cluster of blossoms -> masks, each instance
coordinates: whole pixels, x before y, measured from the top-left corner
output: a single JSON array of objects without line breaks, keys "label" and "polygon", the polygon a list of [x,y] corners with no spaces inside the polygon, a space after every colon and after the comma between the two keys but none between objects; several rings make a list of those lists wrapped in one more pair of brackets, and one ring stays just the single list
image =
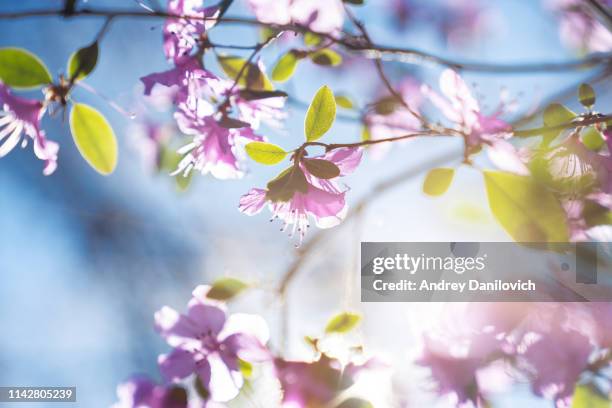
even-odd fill
[{"label": "cluster of blossoms", "polygon": [[[440,395],[449,395],[458,406],[483,406],[489,394],[508,387],[514,381],[528,381],[536,395],[553,400],[558,408],[570,407],[576,383],[591,380],[610,364],[610,337],[609,316],[611,311],[609,303],[593,303],[541,304],[535,303],[515,304],[511,307],[503,304],[468,304],[462,309],[448,316],[448,324],[443,324],[439,333],[431,332],[425,336],[423,350],[418,363],[429,368]],[[461,328],[457,327],[450,321],[461,321]]]},{"label": "cluster of blossoms", "polygon": [[[227,316],[225,304],[207,297],[211,287],[202,285],[194,289],[186,314],[181,314],[169,307],[164,307],[155,314],[156,329],[173,349],[170,353],[158,356],[158,365],[165,383],[157,384],[145,376],[136,376],[118,386],[117,393],[119,400],[113,408],[127,408],[146,407],[151,408],[224,407],[223,403],[234,399],[239,393],[245,381],[245,377],[252,375],[252,363],[270,367],[275,376],[282,391],[279,406],[295,408],[322,406],[336,398],[353,384],[360,371],[381,368],[380,363],[373,359],[351,359],[344,361],[318,351],[316,357],[310,361],[287,360],[274,354],[267,346],[269,335],[265,321],[260,316],[237,313]],[[200,398],[188,398],[188,389],[182,385],[181,381],[191,377],[195,378],[195,389]],[[250,366],[250,374],[245,373],[243,366]]]},{"label": "cluster of blossoms", "polygon": [[57,158],[59,147],[57,143],[47,139],[44,130],[39,126],[47,107],[46,101],[33,100],[14,95],[7,86],[0,82],[0,157],[4,157],[19,144],[23,147],[27,146],[29,140],[31,139],[36,157],[45,162],[43,174],[48,175],[52,174],[57,166]]},{"label": "cluster of blossoms", "polygon": [[[255,133],[262,120],[275,123],[283,116],[281,110],[284,104],[284,98],[278,96],[266,98],[248,98],[238,85],[239,79],[233,80],[222,79],[203,67],[202,59],[204,52],[208,45],[206,30],[211,27],[218,12],[216,8],[203,8],[200,1],[177,1],[170,2],[168,10],[177,15],[196,15],[201,20],[194,20],[179,18],[169,18],[164,26],[164,49],[166,56],[175,66],[171,69],[163,72],[150,74],[142,78],[145,95],[150,95],[156,85],[172,87],[176,122],[181,132],[192,137],[192,141],[178,151],[184,156],[176,171],[185,175],[194,169],[221,179],[241,177],[244,173],[242,146],[249,141],[264,140]],[[247,76],[247,71],[252,68],[248,66],[243,74]],[[259,69],[263,72],[263,66],[259,65]]]},{"label": "cluster of blossoms", "polygon": [[[576,0],[547,0],[548,6],[559,15],[560,23],[559,30],[562,41],[568,46],[582,51],[595,52],[606,52],[612,50],[612,33],[597,19],[596,11],[586,1]],[[600,1],[603,7],[612,7],[612,2],[608,0]]]},{"label": "cluster of blossoms", "polygon": [[453,46],[457,45],[461,46],[481,36],[489,30],[491,19],[491,13],[484,8],[481,1],[475,0],[460,1],[454,0],[429,1],[407,0],[392,0],[390,8],[394,22],[398,28],[403,30],[409,28],[415,23],[426,21],[430,27],[432,26],[443,36],[443,40]]},{"label": "cluster of blossoms", "polygon": [[261,22],[282,25],[293,23],[307,27],[316,32],[330,34],[336,33],[341,30],[344,20],[344,10],[342,0],[247,0],[256,17]]},{"label": "cluster of blossoms", "polygon": [[[278,218],[284,222],[283,230],[293,224],[292,235],[297,232],[301,241],[310,224],[309,217],[314,218],[317,226],[321,228],[328,228],[339,224],[345,216],[347,209],[345,198],[347,189],[336,182],[337,178],[351,174],[359,164],[362,156],[362,150],[358,148],[337,148],[323,155],[310,158],[303,156],[295,158],[295,165],[287,169],[268,184],[267,189],[252,189],[240,199],[239,210],[248,215],[253,215],[261,211],[267,203],[274,218]],[[322,174],[320,169],[329,166],[327,162],[335,165],[331,174]]]}]

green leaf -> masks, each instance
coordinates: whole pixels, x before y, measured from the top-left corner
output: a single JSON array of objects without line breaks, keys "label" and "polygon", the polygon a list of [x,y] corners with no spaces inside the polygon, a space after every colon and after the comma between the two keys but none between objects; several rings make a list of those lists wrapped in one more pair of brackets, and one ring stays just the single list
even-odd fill
[{"label": "green leaf", "polygon": [[286,202],[290,200],[296,192],[306,193],[308,190],[308,183],[301,169],[297,166],[293,165],[283,171],[276,177],[267,184],[267,189],[266,198],[273,202]]},{"label": "green leaf", "polygon": [[565,213],[558,200],[546,189],[530,177],[501,172],[485,171],[484,175],[489,205],[494,216],[502,226],[512,237],[516,242],[567,242],[569,238]]},{"label": "green leaf", "polygon": [[303,37],[305,45],[310,47],[319,45],[322,41],[322,37],[318,35],[311,32],[306,32]]},{"label": "green leaf", "polygon": [[88,46],[80,49],[71,55],[68,64],[68,70],[69,78],[74,79],[83,79],[93,71],[97,63],[99,50],[97,41]]},{"label": "green leaf", "polygon": [[311,103],[308,109],[305,121],[305,133],[307,141],[315,141],[322,137],[331,127],[335,119],[336,111],[336,105],[333,93],[328,86],[323,86],[318,90]]},{"label": "green leaf", "polygon": [[581,132],[581,139],[584,145],[589,149],[594,151],[598,151],[604,146],[605,142],[604,138],[600,131],[593,126],[590,126]]},{"label": "green leaf", "polygon": [[612,405],[611,401],[607,398],[600,392],[593,388],[595,386],[583,385],[576,386],[572,400],[572,408],[610,408]]},{"label": "green leaf", "polygon": [[[554,127],[571,122],[577,115],[572,111],[563,105],[557,103],[553,103],[546,108],[543,114],[544,125],[548,127]],[[546,145],[548,144],[562,132],[562,130],[555,130],[544,132],[544,141]]]},{"label": "green leaf", "polygon": [[201,377],[196,375],[194,381],[194,388],[197,394],[205,401],[209,399],[211,395],[206,385],[202,383]]},{"label": "green leaf", "polygon": [[353,329],[359,324],[361,320],[361,316],[355,313],[347,312],[343,312],[333,317],[328,323],[325,329],[325,333],[344,333],[348,332]]},{"label": "green leaf", "polygon": [[342,63],[342,59],[341,55],[334,51],[326,48],[310,54],[309,57],[315,64],[325,66],[337,66]]},{"label": "green leaf", "polygon": [[174,175],[177,189],[181,192],[183,192],[187,191],[187,190],[191,184],[193,177],[194,172],[193,171],[191,172],[185,176],[182,174],[177,174],[175,177]]},{"label": "green leaf", "polygon": [[428,195],[433,196],[439,196],[443,194],[447,191],[451,184],[455,173],[455,170],[451,168],[436,168],[429,171],[424,181],[423,186],[423,192]]},{"label": "green leaf", "polygon": [[371,134],[370,129],[366,126],[365,125],[362,127],[361,136],[361,141],[367,141],[371,140]]},{"label": "green leaf", "polygon": [[116,138],[112,128],[104,116],[95,109],[85,104],[78,103],[73,105],[70,116],[70,128],[75,143],[79,151],[83,157],[95,170],[104,175],[107,175],[113,172],[117,164],[118,151]]},{"label": "green leaf", "polygon": [[377,114],[384,115],[389,115],[393,113],[397,108],[401,104],[395,96],[388,96],[378,100],[374,104],[374,109]]},{"label": "green leaf", "polygon": [[285,54],[279,59],[272,72],[272,80],[279,82],[284,82],[288,80],[293,74],[297,66],[299,59],[296,53],[292,50]]},{"label": "green leaf", "polygon": [[351,99],[348,96],[344,95],[336,95],[335,98],[336,104],[341,107],[345,109],[354,109],[355,105]]},{"label": "green leaf", "polygon": [[580,103],[588,109],[592,108],[595,103],[596,99],[596,94],[593,88],[588,84],[584,83],[580,85],[578,92],[579,98]]},{"label": "green leaf", "polygon": [[325,179],[331,179],[340,176],[340,170],[335,164],[330,161],[321,159],[304,159],[302,162],[306,169],[314,176],[318,178]]},{"label": "green leaf", "polygon": [[24,49],[10,47],[8,48],[0,48],[0,80],[6,85],[15,88],[30,88],[37,87],[48,84],[52,82],[52,77],[44,63],[35,55]]},{"label": "green leaf", "polygon": [[248,62],[244,59],[236,56],[218,56],[218,61],[222,69],[231,79],[236,80],[239,74],[238,85],[255,90],[272,90],[275,89],[263,71],[261,71],[257,64],[249,63],[243,71],[242,67]]},{"label": "green leaf", "polygon": [[206,296],[211,299],[225,301],[233,298],[245,290],[250,286],[239,279],[228,277],[224,277],[216,280],[212,285]]},{"label": "green leaf", "polygon": [[273,165],[278,163],[282,161],[287,156],[288,152],[285,151],[280,147],[274,144],[263,142],[251,142],[246,145],[245,149],[249,157],[259,163],[269,165]]},{"label": "green leaf", "polygon": [[374,408],[373,404],[366,400],[359,398],[352,397],[345,400],[336,407],[337,408]]}]

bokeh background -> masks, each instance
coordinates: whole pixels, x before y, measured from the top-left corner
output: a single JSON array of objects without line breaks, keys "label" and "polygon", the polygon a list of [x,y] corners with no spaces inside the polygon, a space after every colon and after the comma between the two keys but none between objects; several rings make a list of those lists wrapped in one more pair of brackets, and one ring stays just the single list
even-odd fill
[{"label": "bokeh background", "polygon": [[[255,165],[243,180],[219,181],[198,175],[187,192],[178,193],[170,176],[155,173],[143,156],[143,137],[133,128],[142,111],[140,76],[167,68],[161,46],[161,19],[117,19],[104,39],[97,68],[86,81],[99,95],[78,88],[73,99],[91,104],[107,115],[119,138],[120,156],[118,170],[108,178],[96,174],[81,158],[70,139],[68,125],[59,112],[44,124],[50,138],[61,143],[59,169],[50,177],[43,177],[41,164],[28,150],[17,149],[0,162],[0,386],[77,386],[78,407],[106,407],[115,401],[115,385],[137,372],[159,378],[155,357],[168,349],[153,330],[153,313],[165,304],[182,310],[194,286],[228,274],[258,285],[229,308],[263,315],[271,325],[273,345],[289,344],[288,356],[300,357],[307,349],[302,336],[320,334],[329,316],[347,307],[366,316],[357,334],[370,352],[388,356],[397,372],[393,378],[381,377],[366,391],[374,402],[391,388],[405,396],[410,406],[447,405],[432,398],[426,370],[411,365],[415,340],[423,326],[433,319],[441,305],[389,304],[360,304],[357,259],[360,241],[504,241],[510,239],[491,217],[480,173],[462,165],[449,193],[438,199],[427,198],[420,192],[424,168],[433,160],[455,166],[460,160],[460,140],[413,141],[393,149],[381,159],[368,158],[350,179],[349,204],[370,195],[371,205],[359,218],[329,232],[306,263],[289,290],[290,336],[283,340],[279,326],[280,304],[270,292],[296,256],[295,242],[279,231],[280,224],[268,222],[266,214],[248,218],[237,211],[239,197],[253,186],[262,186],[277,170]],[[577,56],[560,42],[557,19],[539,0],[480,1],[486,12],[478,36],[468,41],[449,41],[434,27],[422,22],[400,32],[391,21],[391,1],[371,0],[356,10],[378,43],[423,49],[457,59],[504,63],[567,60]],[[104,21],[99,18],[38,17],[21,20],[0,20],[0,46],[24,47],[40,56],[55,75],[64,71],[69,54],[91,41]],[[502,87],[519,100],[518,118],[559,91],[588,77],[591,71],[569,73],[507,74],[465,74],[488,110],[494,110]],[[366,65],[352,60],[353,66],[334,70],[303,64],[286,88],[296,99],[307,102],[323,83],[351,95],[363,103],[380,89],[379,81]],[[304,110],[299,104],[290,104],[288,120],[282,130],[266,129],[266,135],[276,143],[289,148],[301,141]],[[534,399],[525,385],[493,397],[494,407],[550,406],[551,402]],[[252,45],[259,39],[254,28],[232,26],[216,28],[211,36],[219,42]],[[409,73],[437,88],[438,67],[388,63],[389,76],[398,79]],[[416,175],[378,198],[371,192],[376,183],[412,167]],[[338,140],[357,140],[361,129],[353,121],[339,117],[328,137]],[[61,7],[60,0],[0,2],[0,12]],[[88,0],[87,6],[138,9],[138,3],[125,0]],[[266,50],[263,61],[270,67],[283,47],[282,42]],[[244,1],[236,0],[229,15],[250,15]],[[108,100],[138,114],[136,118],[115,111]],[[609,96],[599,87],[598,103],[609,104]],[[147,114],[163,122],[164,114],[153,111]],[[484,159],[476,165],[487,167]]]}]

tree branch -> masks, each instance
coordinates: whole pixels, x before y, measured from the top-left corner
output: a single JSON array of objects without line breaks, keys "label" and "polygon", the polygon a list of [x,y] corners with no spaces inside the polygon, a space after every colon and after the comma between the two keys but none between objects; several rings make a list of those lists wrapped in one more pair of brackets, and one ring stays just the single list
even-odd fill
[{"label": "tree branch", "polygon": [[[417,49],[387,46],[364,42],[357,38],[346,36],[339,38],[327,33],[320,33],[298,24],[287,24],[283,25],[263,23],[257,20],[249,18],[231,17],[214,18],[187,16],[158,11],[124,10],[109,10],[94,8],[83,8],[74,11],[71,16],[107,17],[118,18],[122,17],[145,18],[181,18],[195,20],[215,20],[220,23],[249,25],[267,27],[282,31],[292,31],[302,33],[311,33],[328,39],[350,51],[363,52],[367,58],[378,59],[390,59],[412,64],[430,64],[453,68],[459,70],[500,74],[521,73],[544,73],[570,71],[593,67],[604,64],[608,65],[612,64],[612,53],[595,53],[578,60],[557,62],[541,62],[518,64],[499,64],[471,61],[459,61],[439,56]],[[32,17],[64,16],[64,10],[48,9],[17,12],[8,12],[0,13],[0,19],[18,19]]]}]

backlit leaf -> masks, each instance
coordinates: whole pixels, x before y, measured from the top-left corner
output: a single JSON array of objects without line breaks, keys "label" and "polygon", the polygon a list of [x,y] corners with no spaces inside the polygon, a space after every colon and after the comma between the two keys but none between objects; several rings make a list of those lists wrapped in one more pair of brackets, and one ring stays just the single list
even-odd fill
[{"label": "backlit leaf", "polygon": [[289,51],[280,58],[274,68],[272,72],[272,80],[279,82],[284,82],[291,78],[297,66],[299,59],[295,52]]},{"label": "backlit leaf", "polygon": [[32,88],[48,84],[52,82],[52,77],[44,63],[35,55],[25,49],[10,47],[8,48],[0,48],[0,79],[5,85],[16,88]]},{"label": "backlit leaf", "polygon": [[494,216],[502,226],[512,237],[516,242],[567,242],[569,237],[565,213],[558,200],[546,189],[530,177],[501,172],[485,171],[484,175],[489,205]]},{"label": "backlit leaf", "polygon": [[95,109],[85,104],[77,103],[72,108],[70,116],[70,128],[75,143],[79,151],[84,158],[95,170],[104,175],[107,175],[113,172],[117,164],[118,151],[116,138],[112,128],[104,116]]},{"label": "backlit leaf", "polygon": [[268,165],[272,165],[276,164],[280,162],[286,157],[288,153],[278,146],[274,144],[263,142],[251,142],[246,145],[245,149],[249,157],[259,163]]},{"label": "backlit leaf", "polygon": [[604,146],[605,142],[604,138],[600,131],[593,126],[589,126],[581,132],[581,139],[584,145],[589,149],[594,151],[598,151]]},{"label": "backlit leaf", "polygon": [[337,66],[342,63],[342,59],[341,55],[334,51],[326,48],[310,54],[309,57],[315,64],[325,66]]},{"label": "backlit leaf", "polygon": [[336,407],[337,408],[374,408],[373,404],[366,400],[359,398],[358,398],[352,397],[354,398],[349,398],[345,400]]},{"label": "backlit leaf", "polygon": [[212,285],[206,295],[208,298],[218,300],[225,301],[233,298],[238,295],[249,287],[249,285],[242,281],[238,279],[229,277],[225,277],[216,280]]},{"label": "backlit leaf", "polygon": [[[570,122],[578,115],[563,105],[558,103],[553,103],[546,108],[543,114],[544,125],[548,127],[553,127],[565,124]],[[545,144],[549,143],[559,135],[562,131],[562,129],[558,130],[553,130],[543,133]]]},{"label": "backlit leaf", "polygon": [[609,408],[612,406],[612,402],[601,393],[595,390],[592,385],[577,385],[573,395],[571,408]]},{"label": "backlit leaf", "polygon": [[238,85],[249,89],[258,90],[273,90],[274,88],[264,72],[262,72],[258,65],[253,63],[248,63],[247,68],[242,68],[248,62],[244,59],[236,56],[218,56],[218,60],[220,65],[223,70],[231,79],[236,80],[239,74]]},{"label": "backlit leaf", "polygon": [[323,86],[318,91],[314,97],[307,111],[305,122],[305,133],[307,141],[315,141],[322,137],[331,127],[335,119],[336,111],[336,103],[332,90],[327,86]]},{"label": "backlit leaf", "polygon": [[68,72],[69,78],[83,79],[93,71],[97,63],[99,50],[97,41],[86,47],[80,49],[71,55],[68,64]]},{"label": "backlit leaf", "polygon": [[436,168],[429,171],[424,181],[423,186],[423,192],[428,195],[433,196],[438,196],[443,194],[447,191],[451,184],[455,173],[455,170],[451,168]]},{"label": "backlit leaf", "polygon": [[350,312],[344,312],[332,317],[328,323],[325,329],[325,333],[345,333],[355,328],[359,324],[361,320],[361,316],[358,314]]},{"label": "backlit leaf", "polygon": [[587,108],[591,108],[595,103],[596,99],[596,95],[594,89],[588,84],[584,83],[580,85],[578,92],[580,103]]},{"label": "backlit leaf", "polygon": [[352,109],[356,106],[355,105],[351,99],[347,96],[343,95],[337,95],[335,96],[336,104],[339,106],[345,109]]},{"label": "backlit leaf", "polygon": [[267,184],[267,189],[266,198],[273,202],[286,202],[292,199],[296,192],[307,193],[309,184],[302,171],[298,166],[291,166],[282,172]]},{"label": "backlit leaf", "polygon": [[335,164],[330,161],[321,159],[304,159],[302,162],[306,169],[314,176],[318,178],[325,179],[329,179],[337,177],[340,175],[340,170]]}]

